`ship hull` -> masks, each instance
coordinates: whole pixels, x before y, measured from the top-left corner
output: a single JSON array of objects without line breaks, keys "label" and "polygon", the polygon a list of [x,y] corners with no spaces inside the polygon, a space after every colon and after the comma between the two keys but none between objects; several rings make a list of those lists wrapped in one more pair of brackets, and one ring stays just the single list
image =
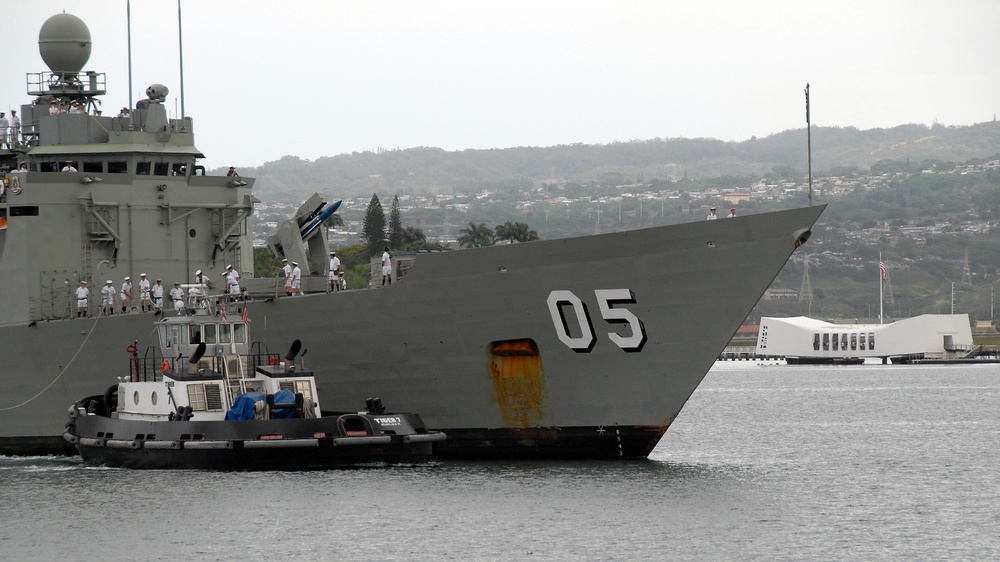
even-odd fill
[{"label": "ship hull", "polygon": [[[416,426],[422,427],[418,416],[410,414],[384,414],[406,420],[400,425],[409,429],[393,435],[345,435],[341,430],[338,417],[226,421],[148,421],[124,420],[88,414],[81,408],[71,413],[64,439],[75,446],[87,464],[136,469],[189,469],[234,471],[257,470],[305,470],[385,464],[418,464],[433,461],[433,443],[446,440],[445,434],[411,431]],[[347,417],[359,418],[360,414],[348,414]]]},{"label": "ship hull", "polygon": [[[304,359],[315,373],[321,391],[327,386],[337,391],[324,394],[324,407],[346,410],[376,395],[391,409],[419,412],[429,428],[446,431],[449,439],[435,448],[441,458],[642,458],[649,454],[749,312],[821,213],[823,206],[586,237],[420,255],[404,279],[382,288],[250,302],[251,336],[276,352],[287,348],[294,339],[302,339],[307,350]],[[21,452],[33,442],[52,444],[62,433],[66,407],[80,396],[104,389],[122,372],[109,366],[125,365],[124,347],[136,340],[140,350],[153,345],[150,315],[131,316],[59,321],[0,328],[0,354],[7,364],[0,377],[8,392],[0,404],[0,452]]]}]

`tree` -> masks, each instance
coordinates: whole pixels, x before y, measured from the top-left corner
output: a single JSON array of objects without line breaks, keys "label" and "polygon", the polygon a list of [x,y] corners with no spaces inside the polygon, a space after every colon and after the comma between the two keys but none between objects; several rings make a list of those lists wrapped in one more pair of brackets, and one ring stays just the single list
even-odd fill
[{"label": "tree", "polygon": [[460,234],[457,239],[460,247],[480,247],[493,245],[494,241],[494,231],[482,223],[478,225],[470,221],[469,228],[464,228],[460,230]]},{"label": "tree", "polygon": [[398,195],[395,195],[393,201],[390,213],[388,229],[388,240],[390,248],[397,249],[403,247],[403,229],[401,219],[401,214],[399,206]]},{"label": "tree", "polygon": [[513,223],[508,221],[503,224],[496,227],[495,235],[495,239],[499,241],[518,242],[527,242],[541,239],[537,232],[531,229],[527,224],[518,222]]},{"label": "tree", "polygon": [[409,225],[402,233],[402,247],[409,247],[409,246],[425,244],[427,240],[426,236],[421,229]]},{"label": "tree", "polygon": [[376,194],[374,194],[367,208],[362,229],[362,237],[365,242],[370,255],[379,254],[386,243],[385,237],[386,231],[386,221],[383,209]]}]

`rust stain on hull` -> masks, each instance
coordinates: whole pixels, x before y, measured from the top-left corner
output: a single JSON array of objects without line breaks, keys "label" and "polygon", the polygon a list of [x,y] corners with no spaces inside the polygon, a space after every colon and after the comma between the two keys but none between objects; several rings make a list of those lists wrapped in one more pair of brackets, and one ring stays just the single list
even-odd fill
[{"label": "rust stain on hull", "polygon": [[506,427],[523,428],[536,426],[542,423],[545,413],[546,386],[540,353],[535,342],[529,339],[494,342],[489,345],[490,373],[494,387],[498,406]]}]

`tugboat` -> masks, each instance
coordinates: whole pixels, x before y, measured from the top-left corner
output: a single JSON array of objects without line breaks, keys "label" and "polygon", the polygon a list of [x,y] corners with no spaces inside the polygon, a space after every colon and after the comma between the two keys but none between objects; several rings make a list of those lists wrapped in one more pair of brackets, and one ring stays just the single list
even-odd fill
[{"label": "tugboat", "polygon": [[209,303],[199,288],[190,287],[190,306],[179,306],[180,315],[163,318],[155,324],[161,348],[139,356],[136,343],[128,346],[130,373],[102,394],[84,398],[70,406],[64,439],[75,446],[87,464],[142,469],[270,470],[300,470],[367,465],[424,463],[433,460],[433,444],[447,438],[443,432],[428,430],[417,413],[387,413],[379,398],[368,398],[364,412],[329,412],[321,410],[315,378],[304,366],[305,353],[297,339],[283,358],[266,352],[259,343],[251,344],[245,316],[228,322],[227,307],[239,313],[234,304]]}]

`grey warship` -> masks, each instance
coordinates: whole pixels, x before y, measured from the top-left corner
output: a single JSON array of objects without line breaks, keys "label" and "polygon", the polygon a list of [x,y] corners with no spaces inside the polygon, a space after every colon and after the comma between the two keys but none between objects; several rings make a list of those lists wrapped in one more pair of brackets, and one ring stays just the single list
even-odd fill
[{"label": "grey warship", "polygon": [[[270,349],[284,349],[303,331],[315,335],[308,354],[318,385],[338,388],[325,407],[346,411],[374,395],[402,410],[419,412],[428,428],[447,432],[448,440],[434,444],[438,458],[542,458],[597,459],[644,458],[657,444],[731,337],[795,249],[806,241],[824,206],[583,237],[406,256],[396,261],[391,286],[325,294],[326,228],[308,228],[324,201],[310,201],[280,230],[274,247],[303,266],[305,296],[285,297],[271,279],[252,279],[252,238],[247,219],[254,212],[253,179],[204,175],[190,117],[169,118],[163,104],[167,89],[156,84],[127,116],[94,116],[91,111],[104,93],[102,74],[83,70],[90,47],[90,32],[78,17],[62,13],[46,21],[40,33],[40,50],[50,71],[28,75],[28,94],[35,99],[21,107],[22,124],[15,143],[0,152],[6,186],[0,212],[0,375],[0,454],[74,453],[62,437],[66,406],[107,381],[106,360],[133,342],[140,350],[156,346],[147,314],[101,315],[98,286],[145,272],[169,285],[189,282],[200,269],[212,274],[234,264],[249,295],[271,295],[245,303],[248,319]],[[77,317],[75,290],[85,280],[91,288],[86,317]],[[51,101],[82,104],[86,112],[50,114]],[[69,161],[77,171],[61,172]]]}]

